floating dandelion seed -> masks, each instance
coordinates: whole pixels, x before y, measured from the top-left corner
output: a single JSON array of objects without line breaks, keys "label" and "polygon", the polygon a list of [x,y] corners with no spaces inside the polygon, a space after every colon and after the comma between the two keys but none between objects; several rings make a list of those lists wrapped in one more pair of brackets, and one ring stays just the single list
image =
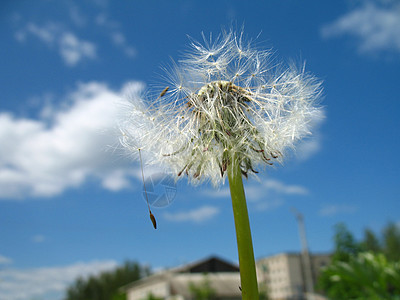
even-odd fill
[{"label": "floating dandelion seed", "polygon": [[[251,300],[258,299],[258,290],[250,228],[242,178],[255,173],[258,167],[281,162],[289,148],[293,148],[296,142],[310,133],[315,120],[322,115],[317,103],[321,93],[321,83],[305,71],[304,66],[299,69],[292,66],[285,68],[280,65],[271,65],[271,52],[253,49],[250,42],[245,41],[242,33],[236,34],[232,31],[224,33],[214,40],[203,37],[204,45],[195,41],[191,41],[191,50],[187,52],[186,57],[167,71],[168,86],[158,96],[151,99],[134,98],[130,103],[129,116],[121,125],[122,136],[121,143],[132,153],[137,153],[139,149],[146,151],[149,163],[163,166],[178,177],[185,173],[191,182],[195,184],[209,179],[216,187],[228,177],[236,229],[240,270],[242,299]],[[148,205],[151,220],[156,229],[155,219]]]},{"label": "floating dandelion seed", "polygon": [[150,208],[145,182],[144,177],[143,164],[141,154],[141,149],[139,148],[138,150],[140,162],[141,167],[141,171],[143,184],[146,200],[148,208],[149,214],[150,219],[153,225],[154,229],[157,229],[157,225],[156,220]]}]

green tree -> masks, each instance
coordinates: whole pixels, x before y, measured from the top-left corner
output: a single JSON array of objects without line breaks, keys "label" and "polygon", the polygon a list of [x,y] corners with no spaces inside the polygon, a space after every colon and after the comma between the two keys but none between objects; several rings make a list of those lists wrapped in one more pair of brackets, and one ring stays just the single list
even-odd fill
[{"label": "green tree", "polygon": [[375,254],[371,252],[364,252],[350,257],[348,262],[336,261],[324,270],[320,278],[319,287],[324,290],[331,300],[353,299],[388,300],[400,299],[400,264],[395,262],[389,262],[383,254]]},{"label": "green tree", "polygon": [[376,253],[384,253],[387,259],[391,261],[400,261],[400,227],[390,221],[383,230],[381,237],[377,237],[372,230],[368,229],[364,230],[364,238],[360,244],[360,248],[364,251],[370,251]]},{"label": "green tree", "polygon": [[191,283],[189,285],[190,292],[193,299],[194,300],[210,300],[215,299],[216,293],[215,289],[212,287],[208,278],[206,274],[203,280],[200,284],[196,285],[197,284]]},{"label": "green tree", "polygon": [[400,227],[395,224],[391,222],[384,228],[383,233],[383,251],[386,256],[388,260],[395,261],[400,261]]},{"label": "green tree", "polygon": [[384,299],[400,299],[400,228],[393,223],[389,223],[382,232],[382,238],[377,237],[372,230],[368,229],[364,230],[364,237],[362,241],[357,243],[353,236],[348,230],[344,224],[340,224],[336,225],[334,238],[335,244],[335,250],[332,258],[332,263],[322,271],[318,284],[318,288],[326,293],[331,300],[342,299],[369,299],[373,300]]},{"label": "green tree", "polygon": [[340,223],[335,226],[335,231],[334,238],[335,248],[334,253],[332,257],[332,261],[341,261],[345,262],[349,261],[351,257],[355,255],[361,250],[359,245],[350,231],[349,231],[344,223]]},{"label": "green tree", "polygon": [[65,300],[121,300],[126,299],[124,295],[119,293],[118,291],[120,287],[129,283],[137,280],[144,276],[149,275],[149,268],[141,267],[138,263],[132,262],[126,262],[125,264],[112,271],[104,272],[97,276],[91,276],[87,279],[79,278],[72,284],[68,288],[66,292]]},{"label": "green tree", "polygon": [[363,251],[370,251],[374,253],[380,253],[382,250],[382,248],[378,239],[373,231],[367,228],[367,229],[364,230],[364,238],[360,245],[360,247],[362,250]]}]

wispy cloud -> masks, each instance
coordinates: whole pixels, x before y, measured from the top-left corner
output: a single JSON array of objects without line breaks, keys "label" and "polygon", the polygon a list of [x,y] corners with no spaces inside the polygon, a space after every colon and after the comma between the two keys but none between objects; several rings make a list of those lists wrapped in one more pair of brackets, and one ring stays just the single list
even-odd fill
[{"label": "wispy cloud", "polygon": [[89,178],[97,178],[103,187],[114,191],[126,188],[129,184],[128,178],[136,175],[136,170],[131,167],[130,160],[119,153],[114,153],[109,145],[118,145],[117,121],[121,112],[118,105],[128,92],[134,97],[139,94],[143,87],[141,83],[135,82],[125,85],[118,91],[114,91],[102,83],[91,82],[84,84],[80,84],[76,90],[65,97],[62,105],[57,108],[51,107],[45,109],[47,118],[39,119],[20,118],[9,113],[0,112],[0,169],[0,199],[16,199],[28,197],[40,197],[53,196],[61,193],[67,188],[78,187]]},{"label": "wispy cloud", "polygon": [[95,59],[97,55],[96,52],[96,47],[93,43],[83,40],[78,39],[73,33],[69,32],[64,32],[59,41],[59,46],[60,54],[64,60],[67,65],[71,66],[75,66],[79,62],[85,59]]},{"label": "wispy cloud", "polygon": [[280,198],[284,196],[297,195],[306,195],[310,192],[304,187],[299,185],[289,184],[284,183],[281,181],[272,179],[268,179],[260,182],[256,182],[255,184],[251,184],[246,186],[246,193],[247,197],[250,202],[256,202],[261,200],[266,199]]},{"label": "wispy cloud", "polygon": [[71,20],[76,26],[81,27],[85,26],[87,23],[87,19],[86,17],[80,9],[78,5],[75,3],[71,1],[67,1],[66,4],[68,8],[69,12],[69,16]]},{"label": "wispy cloud", "polygon": [[274,198],[270,199],[265,199],[257,201],[252,205],[254,205],[254,209],[258,211],[268,211],[273,210],[284,205],[285,201],[281,198]]},{"label": "wispy cloud", "polygon": [[[68,1],[61,3],[68,14],[70,20],[55,20],[50,17],[47,21],[40,23],[29,21],[23,22],[23,15],[15,14],[13,18],[14,26],[19,28],[14,35],[17,41],[24,43],[28,43],[28,38],[33,37],[44,43],[50,49],[56,50],[67,66],[75,66],[79,63],[84,61],[97,59],[98,55],[97,49],[102,45],[81,37],[76,33],[79,29],[80,33],[84,32],[90,35],[94,30],[98,34],[106,37],[115,48],[124,53],[125,57],[132,58],[137,57],[137,51],[135,47],[129,43],[128,39],[123,32],[123,27],[120,22],[109,17],[105,12],[105,6],[96,4],[96,1],[91,1],[91,12],[89,15],[79,4]],[[88,24],[96,25],[89,28]]]},{"label": "wispy cloud", "polygon": [[46,25],[40,26],[34,23],[30,22],[22,29],[16,32],[15,37],[19,42],[26,42],[28,36],[30,35],[35,37],[46,44],[50,48],[57,49],[61,57],[68,66],[75,66],[80,62],[87,59],[94,60],[97,56],[97,48],[95,44],[91,42],[78,38],[75,34],[70,31],[65,30],[60,24],[49,22]]},{"label": "wispy cloud", "polygon": [[123,33],[116,31],[115,31],[111,33],[111,39],[116,46],[122,49],[122,50],[125,54],[127,56],[131,58],[135,57],[137,53],[136,49],[132,46],[129,45],[126,40],[125,35],[123,35]]},{"label": "wispy cloud", "polygon": [[4,265],[13,263],[12,262],[12,259],[7,257],[0,254],[0,265]]},{"label": "wispy cloud", "polygon": [[219,212],[219,208],[218,208],[214,206],[204,206],[199,208],[187,211],[175,213],[165,213],[164,216],[167,220],[175,222],[193,222],[198,223],[203,222],[212,218],[216,216]]},{"label": "wispy cloud", "polygon": [[314,134],[304,139],[297,145],[295,155],[296,153],[296,158],[302,161],[306,160],[310,158],[314,155],[319,152],[322,146],[322,136],[320,132],[320,128],[325,120],[325,112],[322,108],[317,114],[315,114],[313,119],[311,122],[313,123],[312,126],[315,130]]},{"label": "wispy cloud", "polygon": [[206,189],[202,189],[201,192],[204,195],[208,197],[215,198],[223,198],[230,197],[230,192],[229,187],[224,186],[224,187],[217,189],[212,188]]},{"label": "wispy cloud", "polygon": [[120,23],[114,20],[109,18],[107,14],[102,13],[96,16],[95,22],[108,36],[112,43],[118,48],[122,50],[127,57],[132,58],[136,56],[137,50],[131,45],[128,42],[125,35],[122,32]]},{"label": "wispy cloud", "polygon": [[400,53],[400,4],[395,1],[363,1],[361,4],[332,23],[323,27],[321,31],[322,36],[326,38],[348,35],[355,37],[358,43],[358,51],[365,53],[376,53],[384,51],[392,51]]},{"label": "wispy cloud", "polygon": [[256,184],[248,185],[246,188],[247,199],[249,202],[256,210],[261,211],[272,210],[284,205],[286,198],[290,196],[303,196],[308,194],[310,192],[304,187],[299,185],[287,184],[277,180],[272,179],[268,179]]},{"label": "wispy cloud", "polygon": [[45,236],[41,234],[37,234],[37,235],[32,236],[31,240],[33,241],[31,242],[38,243],[43,243],[46,239],[46,237]]},{"label": "wispy cloud", "polygon": [[269,180],[264,181],[262,185],[266,190],[270,191],[274,191],[280,194],[291,195],[304,195],[308,194],[308,190],[304,187],[299,185],[296,185],[286,184],[280,181],[276,180],[269,179]]},{"label": "wispy cloud", "polygon": [[396,225],[399,229],[400,231],[400,221],[398,221],[395,223]]},{"label": "wispy cloud", "polygon": [[[273,179],[268,179],[264,180],[256,181],[254,183],[246,184],[246,195],[253,199],[257,199],[261,198],[266,195],[272,193],[282,195],[306,195],[310,192],[304,187],[299,185],[287,184],[281,181]],[[224,187],[217,190],[211,189],[203,190],[202,193],[210,197],[216,198],[229,197],[230,195],[229,187]]]},{"label": "wispy cloud", "polygon": [[[267,179],[265,180],[255,181],[246,185],[245,190],[247,200],[251,208],[253,208],[258,211],[262,211],[271,210],[282,206],[285,202],[284,198],[288,196],[304,196],[309,194],[308,189],[300,185],[291,184],[287,184],[281,181],[273,179]],[[229,198],[230,194],[229,187],[224,187],[218,190],[210,189],[202,189],[202,194],[214,198]]]},{"label": "wispy cloud", "polygon": [[357,207],[352,205],[340,204],[328,204],[324,206],[319,210],[318,214],[322,217],[326,217],[335,215],[340,214],[351,214],[356,212],[357,211]]},{"label": "wispy cloud", "polygon": [[97,274],[115,268],[117,265],[116,261],[111,260],[105,261],[81,262],[66,266],[46,268],[26,269],[0,269],[0,299],[15,300],[19,300],[32,299],[38,297],[43,298],[50,293],[62,293],[70,283],[79,277],[84,277]]},{"label": "wispy cloud", "polygon": [[37,38],[48,45],[49,46],[51,46],[54,42],[56,38],[56,35],[59,31],[59,26],[53,23],[49,23],[46,25],[41,27],[37,25],[34,23],[28,23],[24,29],[17,31],[16,35],[15,36],[17,40],[21,42],[25,42],[27,38],[28,35],[31,35]]}]

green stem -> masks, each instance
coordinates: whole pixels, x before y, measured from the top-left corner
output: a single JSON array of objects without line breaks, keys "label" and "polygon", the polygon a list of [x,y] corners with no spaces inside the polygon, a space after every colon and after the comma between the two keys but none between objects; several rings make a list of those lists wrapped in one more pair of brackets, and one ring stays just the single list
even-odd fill
[{"label": "green stem", "polygon": [[233,156],[228,168],[228,177],[232,202],[233,211],[235,223],[238,249],[241,284],[242,295],[242,299],[249,300],[259,300],[258,287],[256,273],[254,256],[251,233],[245,195],[240,167],[238,163]]}]

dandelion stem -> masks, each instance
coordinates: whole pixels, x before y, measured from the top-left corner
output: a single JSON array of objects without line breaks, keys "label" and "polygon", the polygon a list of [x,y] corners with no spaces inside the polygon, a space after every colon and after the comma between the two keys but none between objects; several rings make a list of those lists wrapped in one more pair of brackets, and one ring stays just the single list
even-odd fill
[{"label": "dandelion stem", "polygon": [[242,299],[247,300],[252,300],[259,299],[258,288],[255,265],[251,233],[245,195],[239,161],[232,156],[232,160],[228,167],[228,176],[235,224],[239,259],[240,274],[242,294]]}]

